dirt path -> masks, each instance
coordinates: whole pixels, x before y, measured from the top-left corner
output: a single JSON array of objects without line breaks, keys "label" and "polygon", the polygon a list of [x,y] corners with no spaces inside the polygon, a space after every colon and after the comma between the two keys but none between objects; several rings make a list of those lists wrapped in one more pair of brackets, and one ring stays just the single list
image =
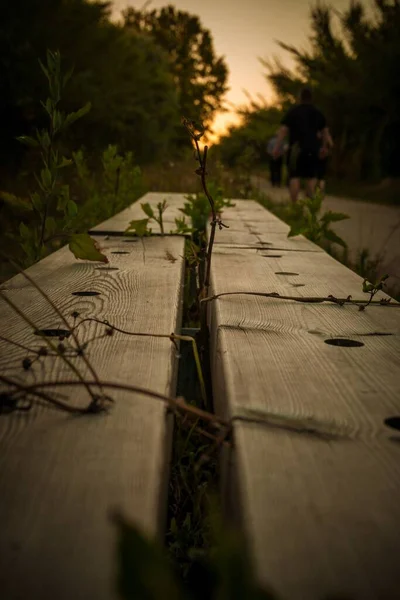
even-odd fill
[{"label": "dirt path", "polygon": [[[348,244],[350,261],[355,262],[360,251],[368,248],[371,260],[381,256],[379,273],[388,273],[392,276],[391,286],[396,290],[400,289],[400,207],[375,204],[352,199],[327,195],[323,204],[324,209],[347,214],[350,218],[344,221],[334,224],[334,229]],[[273,188],[268,181],[260,177],[253,177],[253,183],[257,189],[266,194],[275,202],[285,204],[289,202],[288,190],[284,188]]]}]

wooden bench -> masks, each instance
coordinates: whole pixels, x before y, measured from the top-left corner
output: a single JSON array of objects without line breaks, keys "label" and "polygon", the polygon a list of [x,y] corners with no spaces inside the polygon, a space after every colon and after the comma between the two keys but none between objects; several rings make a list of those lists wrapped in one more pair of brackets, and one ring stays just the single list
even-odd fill
[{"label": "wooden bench", "polygon": [[[247,295],[235,295],[213,300],[209,307],[214,404],[219,415],[234,419],[234,448],[224,460],[224,495],[228,513],[241,524],[261,583],[275,590],[279,598],[317,600],[325,598],[390,599],[399,596],[400,536],[400,360],[400,308],[372,305],[361,313],[356,306],[306,303]],[[254,202],[238,200],[235,207],[224,211],[222,219],[231,229],[218,231],[212,265],[212,294],[234,291],[272,292],[299,297],[313,296],[366,297],[361,290],[362,279],[301,236],[287,240],[288,227]],[[333,345],[338,338],[357,343],[355,347]]]},{"label": "wooden bench", "polygon": [[[117,509],[152,536],[162,536],[166,517],[168,468],[171,449],[172,422],[162,401],[142,394],[115,389],[105,389],[114,401],[108,414],[72,416],[41,401],[34,402],[31,411],[0,414],[0,597],[8,600],[24,598],[79,600],[116,598],[116,531],[109,518],[109,510]],[[129,221],[118,215],[106,223],[115,235],[108,239],[102,234],[95,236],[110,261],[109,265],[79,261],[65,247],[26,270],[59,308],[72,326],[76,322],[71,315],[77,310],[80,318],[105,319],[118,328],[139,333],[169,334],[180,330],[184,265],[184,237],[147,237],[141,241],[121,236]],[[138,386],[169,396],[175,396],[178,359],[176,349],[169,339],[131,336],[115,331],[112,336],[104,335],[106,327],[98,322],[86,321],[77,331],[80,342],[91,341],[85,353],[102,381]],[[19,347],[0,340],[0,374],[24,383],[78,379],[58,357],[45,356],[24,372],[21,360],[29,354]],[[38,329],[66,328],[64,324],[36,289],[20,274],[1,286],[3,293],[20,307]],[[34,349],[46,344],[0,297],[1,335]],[[73,406],[85,406],[90,399],[84,387],[55,388],[61,399]],[[71,359],[85,377],[93,379],[81,356]],[[97,292],[96,296],[76,296],[75,292]],[[135,215],[136,207],[127,211]]]}]

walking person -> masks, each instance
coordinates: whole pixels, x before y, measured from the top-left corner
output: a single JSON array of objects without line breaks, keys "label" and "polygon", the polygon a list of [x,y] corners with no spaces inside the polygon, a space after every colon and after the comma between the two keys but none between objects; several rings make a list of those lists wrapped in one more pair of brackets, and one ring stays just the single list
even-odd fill
[{"label": "walking person", "polygon": [[306,194],[311,197],[314,193],[317,181],[318,157],[321,148],[324,154],[327,150],[329,133],[325,117],[312,103],[312,94],[310,88],[304,88],[301,93],[299,104],[290,109],[283,119],[276,138],[273,156],[278,157],[280,153],[280,148],[286,136],[289,137],[288,165],[289,189],[292,202],[297,202],[302,178],[306,181]]}]

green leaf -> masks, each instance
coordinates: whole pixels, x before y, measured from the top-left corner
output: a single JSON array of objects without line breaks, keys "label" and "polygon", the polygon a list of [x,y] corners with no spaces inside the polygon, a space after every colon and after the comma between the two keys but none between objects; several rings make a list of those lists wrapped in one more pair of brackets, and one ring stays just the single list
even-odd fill
[{"label": "green leaf", "polygon": [[103,254],[102,254],[96,241],[87,234],[83,233],[70,235],[69,248],[76,258],[92,261],[97,261],[107,263],[109,262],[107,257]]},{"label": "green leaf", "polygon": [[66,205],[66,213],[69,218],[75,218],[78,213],[78,207],[76,203],[72,200],[68,200],[67,204]]},{"label": "green leaf", "polygon": [[51,237],[56,232],[57,226],[55,219],[52,217],[48,217],[45,222],[45,229],[46,235],[47,237]]},{"label": "green leaf", "polygon": [[119,513],[111,517],[118,531],[118,565],[117,582],[119,597],[124,599],[169,600],[178,600],[183,598],[166,554],[156,541],[148,539],[132,524],[128,523]]},{"label": "green leaf", "polygon": [[195,230],[187,224],[185,217],[181,218],[175,218],[175,221],[176,229],[173,233],[184,235],[191,233],[193,233]]},{"label": "green leaf", "polygon": [[125,233],[127,233],[131,231],[135,232],[139,237],[144,237],[142,236],[150,235],[151,231],[151,230],[148,229],[148,225],[149,219],[144,219],[140,220],[135,220],[131,221],[128,227],[125,231]]},{"label": "green leaf", "polygon": [[32,147],[37,147],[39,146],[39,142],[33,138],[29,136],[18,136],[16,139],[21,143],[27,146]]},{"label": "green leaf", "polygon": [[30,204],[23,198],[18,197],[15,195],[4,191],[0,191],[0,206],[12,211],[13,218],[16,218],[20,215],[22,219],[22,214],[32,212],[32,208]]},{"label": "green leaf", "polygon": [[154,218],[154,213],[149,203],[140,204],[142,209],[149,218]]},{"label": "green leaf", "polygon": [[46,102],[41,101],[41,104],[48,114],[50,116],[51,116],[53,108],[53,104],[51,98],[47,98]]},{"label": "green leaf", "polygon": [[52,120],[53,124],[53,132],[56,133],[65,125],[65,121],[64,117],[61,112],[55,109],[53,112],[53,116]]},{"label": "green leaf", "polygon": [[70,199],[69,194],[69,186],[67,185],[63,185],[60,190],[57,203],[57,210],[66,210],[66,207]]},{"label": "green leaf", "polygon": [[91,108],[91,104],[89,101],[88,103],[77,111],[71,113],[66,116],[63,124],[63,128],[65,129],[70,126],[70,125],[76,121],[81,118],[89,112]]},{"label": "green leaf", "polygon": [[38,61],[42,70],[49,82],[50,82],[51,78],[50,74],[46,67],[45,67],[41,61],[40,59],[39,61]]},{"label": "green leaf", "polygon": [[71,165],[73,162],[73,160],[69,159],[65,158],[67,157],[62,157],[61,161],[57,166],[57,168],[61,169]]},{"label": "green leaf", "polygon": [[74,71],[74,67],[71,67],[68,72],[64,75],[62,82],[62,87],[64,88],[72,76],[72,75]]},{"label": "green leaf", "polygon": [[369,284],[367,279],[364,279],[362,287],[362,289],[364,293],[368,293],[374,290],[375,288],[376,287],[372,284],[370,282]]},{"label": "green leaf", "polygon": [[350,218],[349,215],[343,213],[339,213],[330,211],[328,211],[321,217],[321,221],[327,224],[332,222],[336,222]]},{"label": "green leaf", "polygon": [[52,182],[52,175],[50,170],[46,167],[45,168],[41,170],[41,179],[42,185],[44,189],[48,190],[51,188]]},{"label": "green leaf", "polygon": [[38,211],[40,214],[44,207],[44,203],[40,195],[36,192],[31,195],[31,198],[32,204],[37,213]]},{"label": "green leaf", "polygon": [[31,236],[31,233],[29,228],[22,222],[21,222],[19,226],[19,231],[21,236],[24,240],[28,240]]},{"label": "green leaf", "polygon": [[290,225],[292,226],[289,232],[287,237],[293,237],[301,234],[305,234],[307,230],[307,229],[303,223],[298,223]]},{"label": "green leaf", "polygon": [[329,241],[333,242],[343,247],[343,248],[347,248],[347,245],[345,241],[337,235],[334,231],[330,229],[326,229],[323,233],[324,237]]},{"label": "green leaf", "polygon": [[47,130],[42,130],[44,131],[37,132],[37,137],[39,142],[43,149],[47,150],[50,146],[51,142],[49,134]]}]

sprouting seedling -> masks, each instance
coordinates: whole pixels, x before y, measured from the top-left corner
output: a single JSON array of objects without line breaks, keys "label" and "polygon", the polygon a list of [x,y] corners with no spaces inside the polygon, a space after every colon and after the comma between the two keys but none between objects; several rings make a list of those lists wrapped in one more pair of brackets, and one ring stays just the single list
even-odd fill
[{"label": "sprouting seedling", "polygon": [[370,297],[367,304],[359,306],[359,310],[362,311],[371,303],[374,297],[378,292],[383,290],[384,284],[390,275],[386,274],[380,278],[377,282],[371,283],[366,279],[363,280],[362,291],[370,295]]},{"label": "sprouting seedling", "polygon": [[150,221],[155,221],[159,225],[161,234],[163,237],[165,233],[163,219],[163,214],[168,207],[166,199],[156,204],[157,212],[156,214],[149,203],[140,204],[142,209],[148,218],[146,219],[132,220],[125,232],[126,233],[133,232],[140,237],[151,234],[152,230],[148,226]]}]

